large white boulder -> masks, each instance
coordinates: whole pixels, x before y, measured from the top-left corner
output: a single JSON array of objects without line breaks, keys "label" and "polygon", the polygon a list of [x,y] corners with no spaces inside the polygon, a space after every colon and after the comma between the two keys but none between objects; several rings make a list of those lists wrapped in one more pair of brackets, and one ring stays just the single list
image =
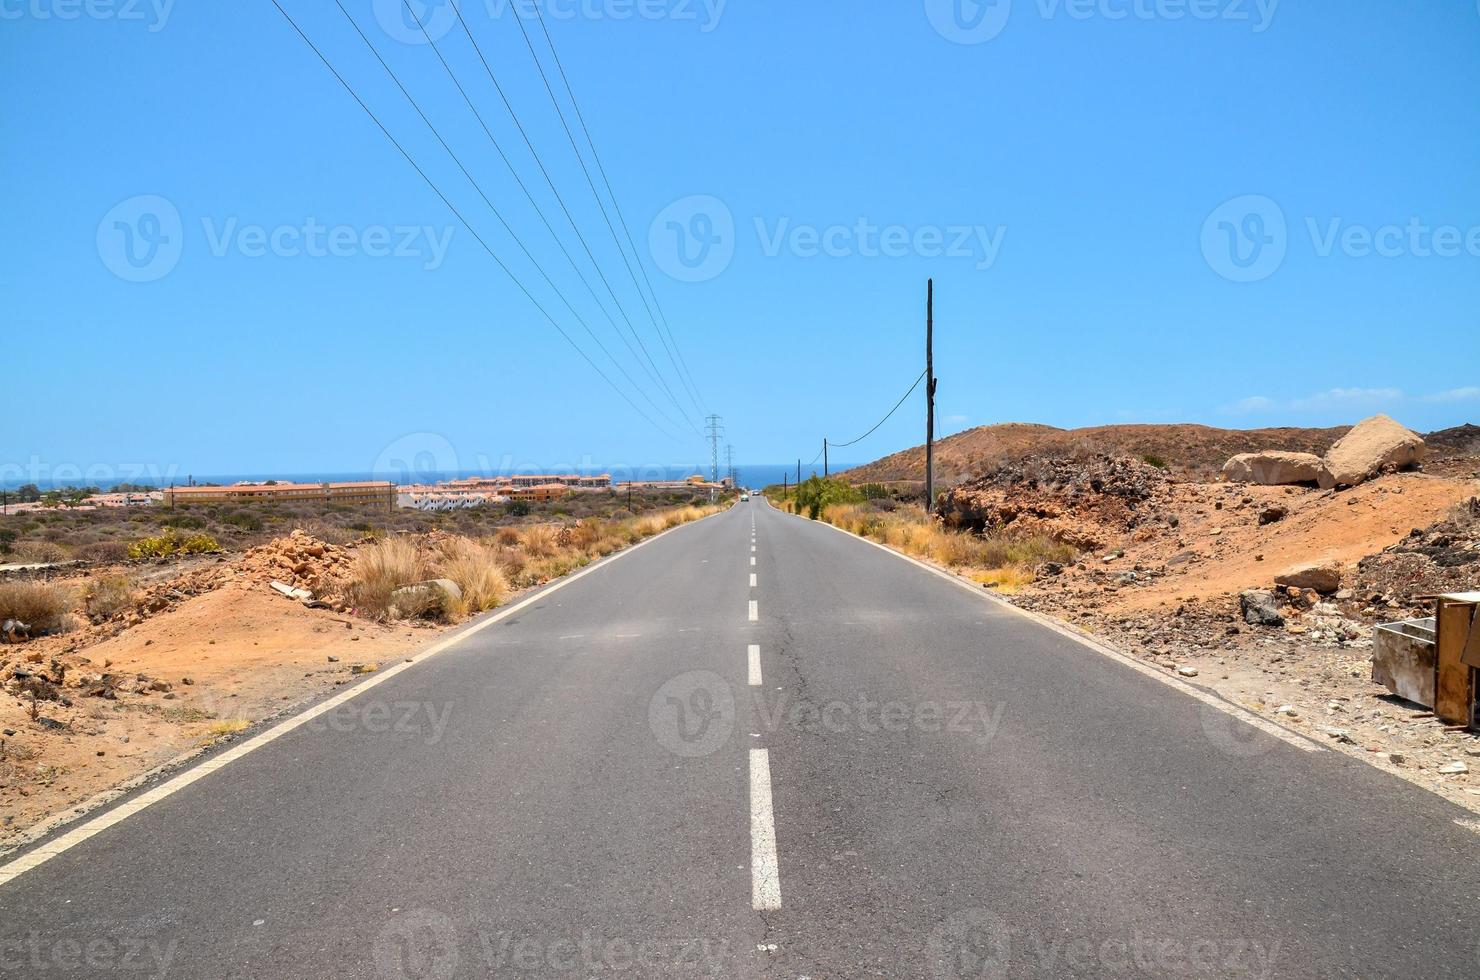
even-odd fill
[{"label": "large white boulder", "polygon": [[1420,463],[1426,448],[1422,437],[1385,415],[1379,414],[1358,423],[1326,453],[1325,470],[1319,479],[1320,487],[1327,489],[1339,486],[1355,486],[1375,476],[1386,467],[1404,468]]},{"label": "large white boulder", "polygon": [[1320,458],[1310,453],[1275,451],[1256,452],[1234,455],[1225,464],[1222,471],[1227,481],[1270,486],[1319,482],[1324,466]]}]

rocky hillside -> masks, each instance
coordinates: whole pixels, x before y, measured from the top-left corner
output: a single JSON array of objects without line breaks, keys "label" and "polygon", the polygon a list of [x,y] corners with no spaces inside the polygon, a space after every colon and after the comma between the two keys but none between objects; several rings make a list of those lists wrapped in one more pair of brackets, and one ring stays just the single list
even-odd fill
[{"label": "rocky hillside", "polygon": [[1471,423],[1458,426],[1430,433],[1425,436],[1425,443],[1435,452],[1457,455],[1480,455],[1480,427]]},{"label": "rocky hillside", "polygon": [[[946,486],[983,474],[996,465],[1031,455],[1086,455],[1103,454],[1132,457],[1165,465],[1173,475],[1214,478],[1226,460],[1236,454],[1267,449],[1279,449],[1323,455],[1349,428],[1275,428],[1244,430],[1223,429],[1191,424],[1143,425],[1110,425],[1066,430],[1038,424],[1009,423],[973,428],[939,441],[936,446],[937,479]],[[924,448],[919,445],[841,474],[854,483],[871,482],[922,481],[924,477]]]}]

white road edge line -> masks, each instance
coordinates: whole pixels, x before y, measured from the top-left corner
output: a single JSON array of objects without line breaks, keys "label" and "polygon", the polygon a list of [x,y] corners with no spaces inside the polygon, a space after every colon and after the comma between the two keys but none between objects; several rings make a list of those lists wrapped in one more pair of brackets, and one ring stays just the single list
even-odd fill
[{"label": "white road edge line", "polygon": [[776,845],[770,768],[767,749],[751,749],[750,755],[752,863],[752,905],[755,910],[775,910],[781,908],[781,895]]},{"label": "white road edge line", "polygon": [[748,648],[748,685],[757,687],[763,685],[760,655],[760,646],[752,643]]},{"label": "white road edge line", "polygon": [[748,620],[751,622],[758,622],[758,600],[750,600],[748,610]]},{"label": "white road edge line", "polygon": [[1303,736],[1226,702],[1194,686],[1140,663],[1110,646],[1098,642],[1049,617],[1018,607],[949,573],[867,538],[859,536],[823,521],[814,522],[856,541],[866,544],[919,567],[961,588],[978,597],[1047,628],[1095,652],[1113,659],[1153,680],[1173,688],[1218,711],[1237,719],[1298,749],[1308,752],[1323,752],[1327,750]]},{"label": "white road edge line", "polygon": [[205,776],[217,771],[393,678],[402,672],[450,649],[485,629],[517,613],[536,602],[681,528],[695,526],[707,518],[700,519],[668,529],[540,589],[511,606],[504,608],[418,653],[411,653],[412,660],[404,660],[367,678],[352,688],[279,723],[244,743],[218,754],[125,803],[80,824],[66,834],[43,844],[19,858],[0,865],[0,887],[140,811],[177,793]]}]

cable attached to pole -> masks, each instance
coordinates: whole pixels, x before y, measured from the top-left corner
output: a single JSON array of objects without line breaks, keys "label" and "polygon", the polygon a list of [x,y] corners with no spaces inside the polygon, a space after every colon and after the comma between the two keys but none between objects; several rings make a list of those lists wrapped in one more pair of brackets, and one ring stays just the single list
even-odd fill
[{"label": "cable attached to pole", "polygon": [[905,402],[914,392],[926,376],[923,370],[921,375],[917,378],[908,391],[904,394],[890,411],[876,424],[861,436],[849,442],[843,443],[831,443],[832,448],[846,448],[866,439],[881,427]]}]

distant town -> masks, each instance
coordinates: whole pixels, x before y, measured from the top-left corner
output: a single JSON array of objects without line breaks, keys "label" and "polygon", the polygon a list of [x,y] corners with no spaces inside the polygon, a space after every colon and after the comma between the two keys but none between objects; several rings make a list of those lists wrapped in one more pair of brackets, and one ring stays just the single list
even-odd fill
[{"label": "distant town", "polygon": [[571,494],[599,492],[626,493],[681,490],[698,491],[724,491],[734,486],[730,476],[713,481],[698,473],[681,480],[613,481],[611,474],[524,474],[470,477],[431,483],[397,484],[391,481],[299,482],[288,480],[241,481],[229,484],[194,483],[160,489],[121,487],[105,492],[80,487],[41,491],[33,485],[6,492],[0,506],[10,513],[53,508],[83,509],[265,502],[315,501],[428,511],[449,511],[505,504],[517,500],[546,502]]}]

